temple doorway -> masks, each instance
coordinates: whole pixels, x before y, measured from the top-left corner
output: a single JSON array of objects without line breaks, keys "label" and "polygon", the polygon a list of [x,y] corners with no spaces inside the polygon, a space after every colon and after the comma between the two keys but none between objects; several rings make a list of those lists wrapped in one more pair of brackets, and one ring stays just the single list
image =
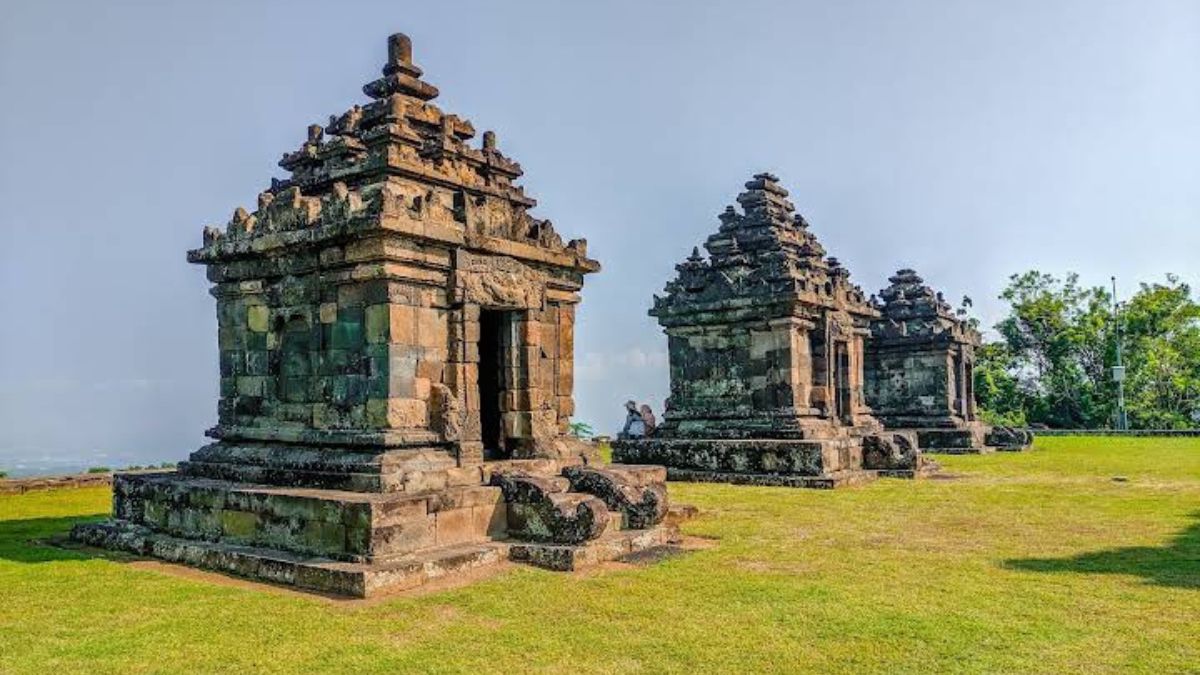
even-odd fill
[{"label": "temple doorway", "polygon": [[508,380],[511,365],[515,362],[513,349],[514,311],[482,310],[480,314],[479,360],[478,367],[478,387],[483,454],[484,460],[499,460],[511,458],[512,452],[503,430],[503,414],[505,410],[505,393],[510,387]]},{"label": "temple doorway", "polygon": [[847,342],[838,342],[835,347],[835,362],[836,414],[844,423],[853,424],[850,378],[850,357]]}]

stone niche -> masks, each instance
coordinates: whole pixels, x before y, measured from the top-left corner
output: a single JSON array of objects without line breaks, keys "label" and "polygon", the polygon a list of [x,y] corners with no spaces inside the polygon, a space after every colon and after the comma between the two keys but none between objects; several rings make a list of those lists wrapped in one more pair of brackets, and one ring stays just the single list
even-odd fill
[{"label": "stone niche", "polygon": [[830,487],[869,480],[880,473],[910,477],[930,471],[910,434],[885,432],[864,398],[864,349],[877,311],[835,258],[829,258],[772,174],[755,175],[737,199],[741,210],[729,205],[720,216],[720,229],[706,240],[707,259],[697,250],[677,268],[678,276],[665,287],[666,297],[655,297],[650,314],[658,319],[668,338],[670,394],[663,420],[652,439],[617,442],[614,455],[622,461],[649,461],[667,465],[670,476],[678,479]]},{"label": "stone niche", "polygon": [[988,451],[995,445],[1007,449],[1017,449],[1029,444],[1027,438],[1013,444],[978,420],[974,392],[975,349],[982,342],[979,333],[956,315],[940,293],[933,291],[914,270],[902,269],[889,279],[890,285],[880,292],[879,315],[872,323],[866,353],[866,399],[886,429],[911,431],[916,434],[922,449],[932,453],[976,453]]},{"label": "stone niche", "polygon": [[388,587],[413,585],[447,570],[486,564],[507,556],[563,569],[673,537],[659,522],[667,504],[662,468],[597,466],[592,448],[567,435],[573,408],[574,319],[585,275],[600,270],[581,238],[564,242],[550,221],[529,215],[536,202],[516,183],[522,168],[499,150],[494,132],[483,132],[480,146],[469,144],[476,132],[471,123],[432,104],[439,90],[421,79],[406,35],[392,35],[382,76],[362,88],[372,100],[308,128],[305,143],[278,163],[289,175],[264,189],[253,212],[239,207],[225,226],[204,228],[202,247],[188,253],[189,262],[205,265],[217,306],[220,385],[217,425],[206,433],[216,441],[194,452],[175,474],[118,476],[114,494],[114,522],[75,530],[79,539],[310,588],[363,595]]}]

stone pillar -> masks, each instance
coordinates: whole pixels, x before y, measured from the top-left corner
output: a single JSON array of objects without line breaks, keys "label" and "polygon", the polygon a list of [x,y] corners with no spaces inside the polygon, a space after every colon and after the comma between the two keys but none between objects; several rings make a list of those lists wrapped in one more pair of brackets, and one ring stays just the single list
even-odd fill
[{"label": "stone pillar", "polygon": [[857,332],[852,338],[850,343],[851,347],[850,352],[851,366],[850,371],[852,380],[851,399],[851,413],[857,415],[867,412],[864,393],[865,369],[865,343],[863,334]]},{"label": "stone pillar", "polygon": [[964,358],[965,370],[965,394],[966,416],[968,421],[973,421],[977,419],[977,411],[975,398],[974,375],[974,363]]},{"label": "stone pillar", "polygon": [[957,367],[956,358],[953,352],[947,352],[944,357],[946,375],[944,379],[946,388],[944,403],[952,415],[957,413],[958,404],[957,399]]},{"label": "stone pillar", "polygon": [[812,364],[811,341],[810,333],[813,327],[811,323],[791,319],[788,324],[789,332],[788,340],[790,361],[789,366],[793,406],[803,413],[809,412],[812,408]]},{"label": "stone pillar", "polygon": [[478,343],[480,335],[479,306],[472,304],[467,304],[449,312],[449,350],[445,377],[448,387],[458,399],[462,417],[461,439],[458,444],[458,458],[460,466],[483,462],[483,451],[478,384],[478,364],[479,360]]},{"label": "stone pillar", "polygon": [[574,328],[575,304],[563,304],[557,308],[557,323],[553,327],[553,335],[557,344],[556,349],[554,391],[559,423],[559,433],[568,434],[570,417],[576,412],[573,396]]}]

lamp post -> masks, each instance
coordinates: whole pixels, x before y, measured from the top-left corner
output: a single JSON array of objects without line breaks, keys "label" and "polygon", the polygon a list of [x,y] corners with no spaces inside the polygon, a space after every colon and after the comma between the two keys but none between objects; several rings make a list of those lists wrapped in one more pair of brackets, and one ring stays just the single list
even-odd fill
[{"label": "lamp post", "polygon": [[1113,379],[1116,383],[1118,396],[1115,424],[1116,429],[1123,431],[1128,429],[1128,424],[1126,411],[1124,386],[1126,371],[1123,361],[1123,332],[1119,312],[1119,305],[1117,298],[1116,276],[1112,276],[1113,293],[1112,298],[1113,317],[1116,330],[1116,364],[1112,370]]}]

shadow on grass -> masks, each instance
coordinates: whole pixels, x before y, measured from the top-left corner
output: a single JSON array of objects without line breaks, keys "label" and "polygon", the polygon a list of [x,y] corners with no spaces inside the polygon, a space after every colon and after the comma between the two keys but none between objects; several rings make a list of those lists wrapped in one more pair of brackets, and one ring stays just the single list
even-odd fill
[{"label": "shadow on grass", "polygon": [[1154,584],[1164,586],[1200,590],[1200,512],[1191,515],[1198,521],[1181,532],[1168,544],[1162,547],[1128,547],[1088,553],[1066,558],[1035,558],[1006,560],[1003,565],[1009,569],[1042,572],[1070,572],[1100,574],[1119,574],[1139,576]]},{"label": "shadow on grass", "polygon": [[0,559],[25,563],[36,563],[60,560],[77,560],[93,557],[82,551],[70,550],[51,544],[50,539],[65,539],[74,525],[82,523],[99,521],[107,517],[107,513],[98,513],[94,515],[53,518],[37,518],[21,520],[0,520]]}]

